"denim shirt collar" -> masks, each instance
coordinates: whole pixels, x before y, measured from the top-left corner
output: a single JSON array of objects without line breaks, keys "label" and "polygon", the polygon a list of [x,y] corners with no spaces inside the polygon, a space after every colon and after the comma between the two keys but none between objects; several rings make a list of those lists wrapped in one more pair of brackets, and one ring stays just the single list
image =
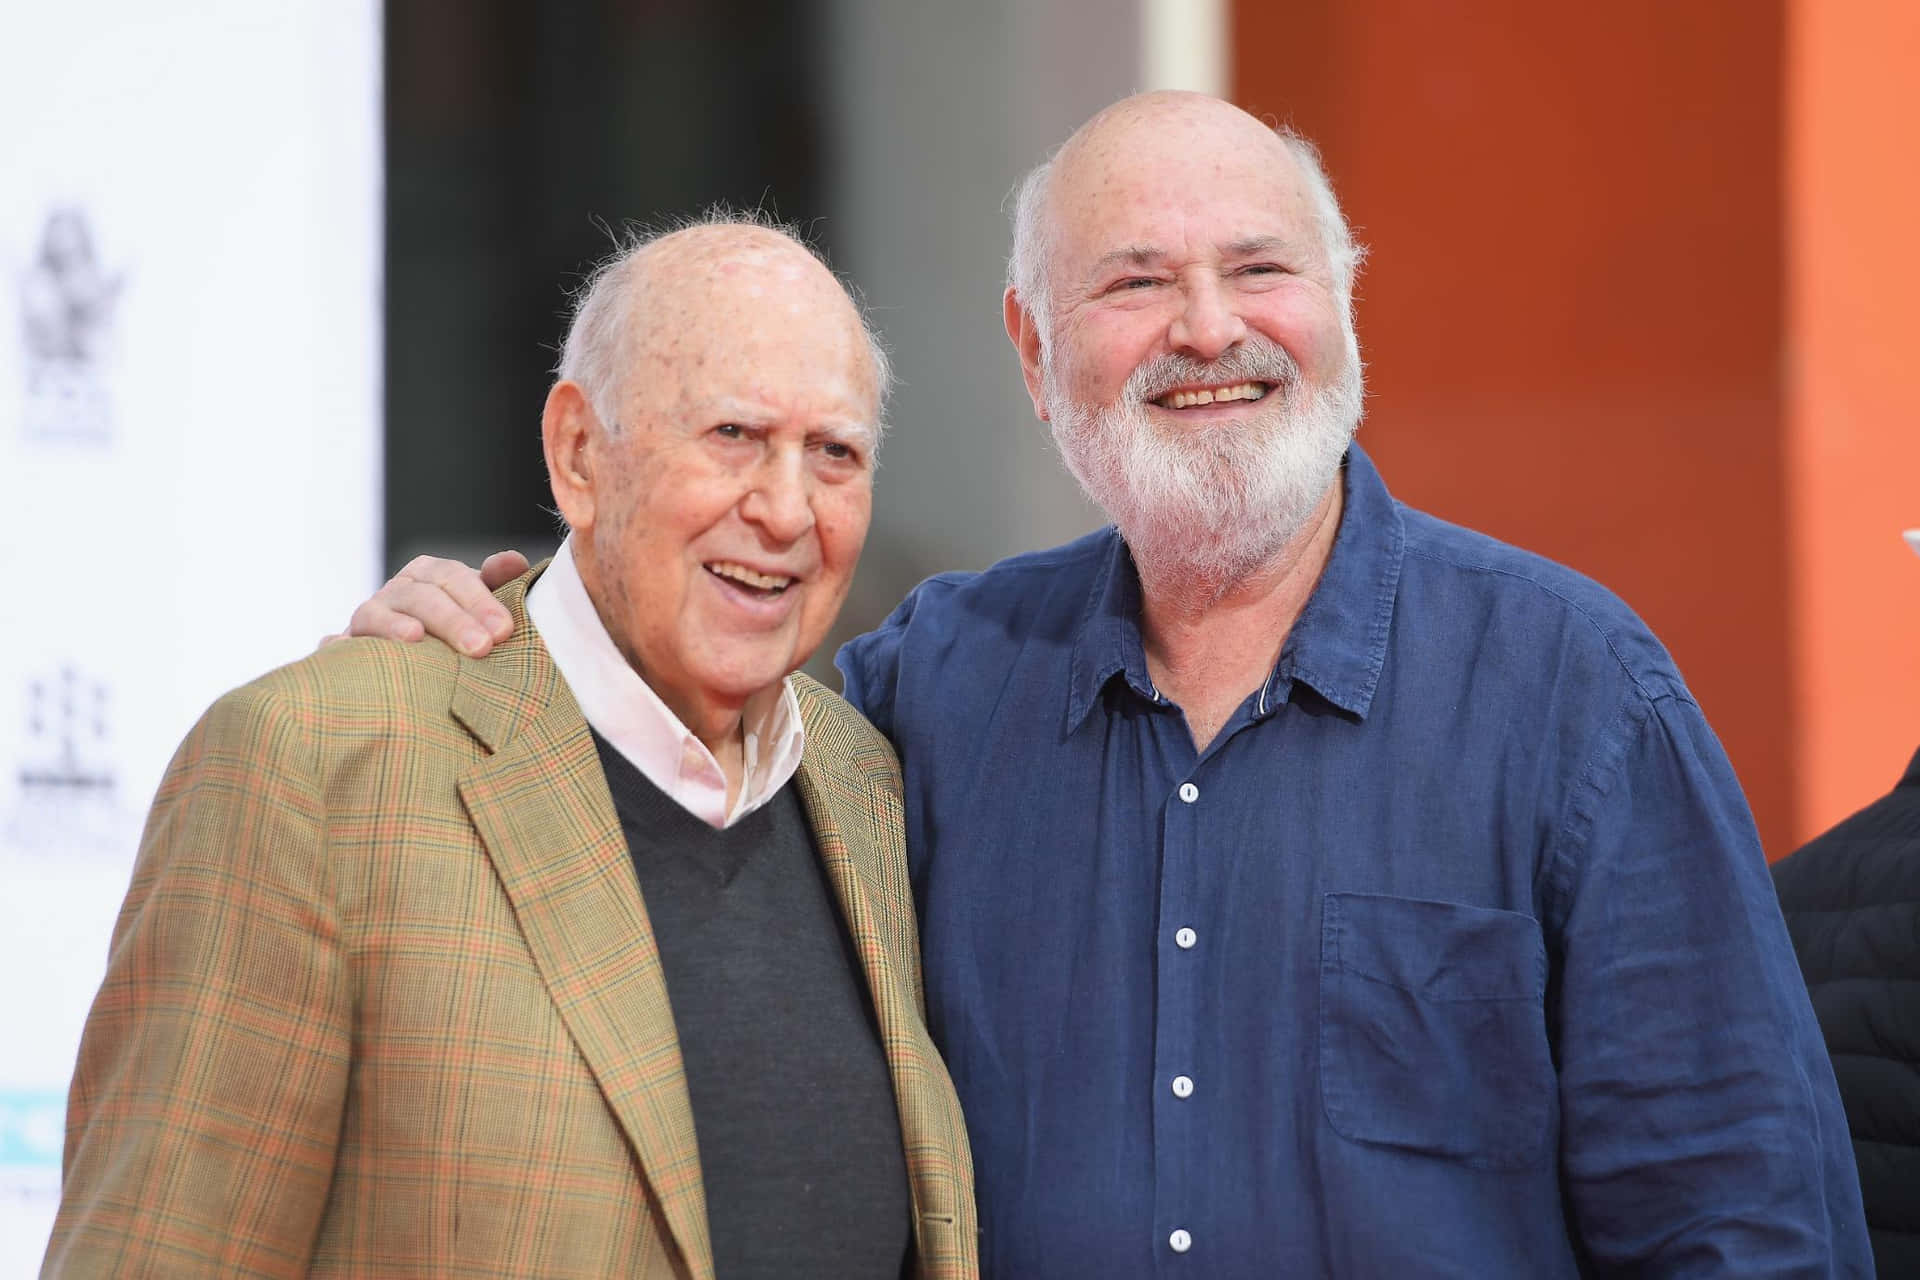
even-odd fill
[{"label": "denim shirt collar", "polygon": [[[1363,720],[1367,715],[1384,661],[1405,545],[1404,516],[1369,458],[1357,443],[1350,446],[1341,473],[1345,496],[1340,526],[1325,571],[1293,627],[1255,713],[1265,717],[1288,699],[1293,681],[1302,681],[1328,702]],[[1119,674],[1139,697],[1158,704],[1162,700],[1148,673],[1140,627],[1140,587],[1137,571],[1121,536],[1109,529],[1107,557],[1096,572],[1071,658],[1065,728],[1070,735],[1086,718],[1108,682]]]}]

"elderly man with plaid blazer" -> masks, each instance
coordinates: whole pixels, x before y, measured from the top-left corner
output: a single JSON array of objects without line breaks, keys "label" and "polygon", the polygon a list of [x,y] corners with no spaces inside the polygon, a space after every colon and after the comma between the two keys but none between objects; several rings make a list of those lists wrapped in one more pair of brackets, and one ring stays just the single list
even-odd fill
[{"label": "elderly man with plaid blazer", "polygon": [[901,832],[900,772],[887,742],[838,698],[795,672],[837,613],[866,533],[887,366],[850,297],[816,257],[778,228],[721,221],[633,244],[583,291],[542,424],[556,504],[572,530],[558,557],[502,590],[514,635],[477,661],[444,646],[345,641],[219,699],[182,745],[156,798],[71,1088],[63,1199],[44,1270],[58,1276],[972,1276],[976,1249],[968,1142],[950,1081],[929,1039]]}]

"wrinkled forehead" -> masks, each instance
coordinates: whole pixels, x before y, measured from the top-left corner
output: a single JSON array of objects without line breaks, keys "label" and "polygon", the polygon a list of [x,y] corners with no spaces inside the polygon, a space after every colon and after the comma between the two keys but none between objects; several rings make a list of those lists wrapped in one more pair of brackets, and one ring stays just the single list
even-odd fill
[{"label": "wrinkled forehead", "polygon": [[790,314],[810,308],[837,321],[841,310],[851,313],[851,305],[837,281],[810,252],[775,232],[753,227],[697,227],[664,238],[645,252],[634,292],[633,304],[643,309],[642,318],[670,316],[694,324],[709,316],[722,317],[732,311],[775,309]]},{"label": "wrinkled forehead", "polygon": [[1268,127],[1236,110],[1155,111],[1097,122],[1060,151],[1048,190],[1049,237],[1056,267],[1071,275],[1107,254],[1137,249],[1173,253],[1213,250],[1258,240],[1295,242],[1318,250],[1311,192],[1287,146]]},{"label": "wrinkled forehead", "polygon": [[769,244],[750,240],[716,245],[694,244],[689,252],[648,264],[647,276],[634,291],[632,390],[643,395],[653,390],[683,400],[687,395],[748,397],[808,408],[833,407],[877,415],[877,390],[860,317],[840,283],[810,253],[780,238]]}]

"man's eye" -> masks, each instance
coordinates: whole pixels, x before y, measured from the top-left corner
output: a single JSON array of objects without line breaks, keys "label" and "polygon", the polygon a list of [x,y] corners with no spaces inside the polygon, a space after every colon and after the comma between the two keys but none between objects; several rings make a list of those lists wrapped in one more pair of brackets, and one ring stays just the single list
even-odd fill
[{"label": "man's eye", "polygon": [[843,461],[847,462],[858,461],[860,455],[852,446],[838,441],[823,441],[821,447],[822,451],[825,456],[835,461]]},{"label": "man's eye", "polygon": [[1159,283],[1156,279],[1149,277],[1131,277],[1118,281],[1113,288],[1117,290],[1137,290],[1151,287]]},{"label": "man's eye", "polygon": [[731,423],[724,423],[714,427],[714,433],[726,439],[733,440],[744,439],[746,434],[745,428],[739,424]]}]

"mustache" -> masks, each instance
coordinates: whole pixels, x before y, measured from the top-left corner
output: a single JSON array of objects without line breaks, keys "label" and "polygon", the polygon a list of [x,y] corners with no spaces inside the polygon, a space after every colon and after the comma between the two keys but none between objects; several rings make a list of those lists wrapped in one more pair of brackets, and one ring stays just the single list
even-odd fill
[{"label": "mustache", "polygon": [[1217,360],[1204,361],[1173,353],[1152,357],[1136,367],[1123,388],[1123,402],[1141,403],[1154,400],[1178,388],[1197,384],[1222,385],[1248,381],[1268,382],[1280,390],[1293,386],[1299,379],[1299,366],[1281,345],[1256,335],[1251,335]]}]

